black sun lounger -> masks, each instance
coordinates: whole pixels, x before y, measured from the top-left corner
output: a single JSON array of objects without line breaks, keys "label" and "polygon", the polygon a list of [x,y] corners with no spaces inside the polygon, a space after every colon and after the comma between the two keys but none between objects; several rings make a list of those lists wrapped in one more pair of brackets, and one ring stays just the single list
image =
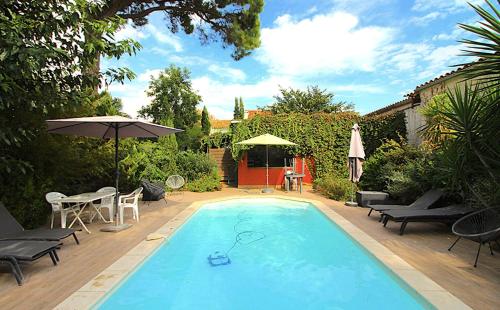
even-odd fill
[{"label": "black sun lounger", "polygon": [[31,230],[25,230],[9,212],[1,202],[0,205],[0,240],[33,240],[56,241],[60,241],[72,235],[78,245],[79,242],[74,229],[67,228],[47,229],[43,228]]},{"label": "black sun lounger", "polygon": [[449,223],[453,223],[465,215],[473,211],[471,208],[460,205],[452,205],[447,207],[431,209],[421,210],[387,210],[382,213],[384,227],[386,226],[389,220],[396,222],[401,222],[399,234],[403,235],[406,227],[409,222],[430,222]]},{"label": "black sun lounger", "polygon": [[416,201],[409,205],[377,205],[367,204],[370,209],[368,216],[370,216],[373,211],[383,212],[387,210],[424,210],[429,208],[435,203],[443,196],[443,192],[438,189],[433,189],[428,191],[421,196]]},{"label": "black sun lounger", "polygon": [[14,241],[0,241],[0,262],[4,262],[8,264],[17,281],[18,285],[23,285],[24,277],[19,265],[20,262],[31,262],[48,254],[49,254],[52,261],[55,266],[59,260],[56,250],[60,245],[60,242],[46,241],[12,240]]}]

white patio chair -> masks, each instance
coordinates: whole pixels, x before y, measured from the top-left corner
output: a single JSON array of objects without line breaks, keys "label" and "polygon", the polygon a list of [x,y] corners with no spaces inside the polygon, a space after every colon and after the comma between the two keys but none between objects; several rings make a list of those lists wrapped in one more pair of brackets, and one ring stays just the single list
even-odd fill
[{"label": "white patio chair", "polygon": [[[106,197],[102,199],[100,204],[94,204],[95,207],[102,213],[103,208],[108,210],[109,217],[109,221],[113,222],[114,209],[114,205],[115,195],[107,197]],[[115,187],[104,187],[97,190],[98,193],[105,192],[111,192],[115,193],[116,191]]]},{"label": "white patio chair", "polygon": [[135,219],[138,223],[139,221],[139,215],[138,200],[140,195],[143,190],[143,187],[139,187],[131,193],[127,195],[124,195],[119,197],[120,219],[120,223],[123,223],[123,218],[124,212],[126,208],[132,208],[133,214],[133,219]]},{"label": "white patio chair", "polygon": [[53,229],[54,222],[54,218],[56,213],[60,213],[61,221],[61,227],[64,228],[66,227],[66,219],[68,214],[73,214],[81,208],[79,206],[75,206],[64,208],[63,209],[62,203],[58,202],[57,199],[63,198],[68,196],[58,192],[48,192],[45,197],[47,202],[51,204],[52,209],[51,220],[51,229]]}]

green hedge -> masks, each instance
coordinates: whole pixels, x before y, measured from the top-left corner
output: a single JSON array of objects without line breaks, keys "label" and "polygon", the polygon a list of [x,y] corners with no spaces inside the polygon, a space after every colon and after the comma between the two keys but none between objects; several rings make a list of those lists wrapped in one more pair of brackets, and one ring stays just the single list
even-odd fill
[{"label": "green hedge", "polygon": [[311,170],[314,178],[334,173],[335,174],[347,176],[347,169],[346,165],[352,125],[359,120],[359,114],[351,112],[329,114],[325,113],[304,114],[298,113],[257,116],[249,120],[245,120],[235,126],[233,131],[232,148],[233,159],[239,160],[245,150],[250,147],[236,144],[237,142],[263,134],[268,133],[293,142],[298,146],[286,147],[292,154],[314,158],[314,165],[308,161],[308,166]]},{"label": "green hedge", "polygon": [[407,133],[404,112],[401,111],[383,116],[366,116],[362,118],[360,126],[361,126],[361,133],[367,158],[380,146],[384,143],[385,140],[393,140],[399,143],[407,139]]}]

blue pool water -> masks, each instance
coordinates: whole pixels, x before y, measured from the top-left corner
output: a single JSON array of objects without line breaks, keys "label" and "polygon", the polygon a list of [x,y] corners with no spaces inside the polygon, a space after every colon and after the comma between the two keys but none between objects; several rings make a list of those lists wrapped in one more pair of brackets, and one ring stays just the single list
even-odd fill
[{"label": "blue pool water", "polygon": [[[99,305],[99,309],[326,309],[426,309],[432,307],[398,280],[378,262],[312,205],[288,200],[268,199],[240,199],[205,205],[167,242]],[[212,266],[207,258],[210,254],[214,259],[212,263],[220,266]]]}]

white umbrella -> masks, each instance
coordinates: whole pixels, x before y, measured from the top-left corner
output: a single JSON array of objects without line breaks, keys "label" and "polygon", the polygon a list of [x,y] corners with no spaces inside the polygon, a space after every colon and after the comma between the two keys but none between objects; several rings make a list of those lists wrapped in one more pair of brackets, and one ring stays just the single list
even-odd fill
[{"label": "white umbrella", "polygon": [[[182,130],[159,125],[135,119],[119,116],[99,116],[95,117],[88,117],[48,120],[47,119],[48,132],[53,133],[93,137],[115,139],[115,179],[116,197],[115,195],[116,210],[115,215],[118,218],[118,212],[119,198],[118,193],[119,181],[118,158],[118,146],[119,138],[132,137],[158,137],[183,131]],[[116,226],[107,231],[114,231],[121,230],[129,227],[131,225],[118,225],[118,219],[116,220]]]},{"label": "white umbrella", "polygon": [[352,128],[352,132],[351,136],[349,153],[348,157],[349,171],[349,179],[352,183],[351,190],[351,201],[345,204],[352,206],[358,205],[354,202],[353,191],[354,183],[358,182],[363,172],[362,167],[362,162],[365,158],[365,154],[360,134],[360,128],[358,124],[354,124]]},{"label": "white umbrella", "polygon": [[285,145],[291,146],[296,144],[287,140],[268,134],[264,134],[259,136],[246,140],[236,143],[242,145],[266,145],[266,188],[261,191],[266,193],[273,192],[269,187],[269,176],[268,171],[269,173],[268,154],[268,145]]}]

